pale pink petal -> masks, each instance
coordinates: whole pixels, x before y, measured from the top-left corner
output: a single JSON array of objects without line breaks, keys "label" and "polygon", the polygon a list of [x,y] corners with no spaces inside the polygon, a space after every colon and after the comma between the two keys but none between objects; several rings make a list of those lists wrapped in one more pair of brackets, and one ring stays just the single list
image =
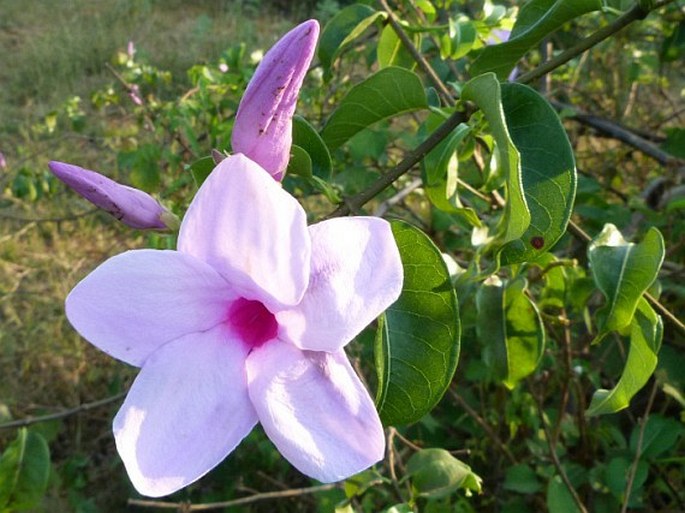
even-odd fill
[{"label": "pale pink petal", "polygon": [[221,462],[253,428],[258,420],[246,390],[245,359],[248,349],[242,342],[231,338],[228,328],[223,324],[204,332],[191,334],[167,344],[150,356],[133,384],[125,401],[113,422],[113,427],[117,448],[133,484],[141,494],[156,497],[170,494],[197,480]]},{"label": "pale pink petal", "polygon": [[309,285],[302,302],[296,306],[278,313],[277,318],[281,327],[281,336],[303,349],[333,351],[340,349],[396,300],[401,292],[403,280],[403,269],[396,243],[388,222],[379,218],[365,217],[331,219],[311,226],[312,256]]},{"label": "pale pink petal", "polygon": [[108,354],[132,365],[141,366],[148,356],[162,345],[185,334],[206,330],[225,320],[230,303],[236,296],[223,277],[205,263],[191,256],[172,251],[150,250],[135,250],[123,253],[107,260],[86,277],[71,291],[66,301],[66,314],[73,327],[87,340]]},{"label": "pale pink petal", "polygon": [[342,480],[369,467],[383,458],[385,443],[382,425],[369,394],[353,370],[343,350],[333,353],[303,351],[286,342],[272,341],[252,351],[247,360],[248,387],[250,396],[264,430],[284,457],[304,474],[323,482],[332,482]]},{"label": "pale pink petal", "polygon": [[222,160],[205,181],[190,206],[182,223],[178,241],[178,251],[192,255],[210,264],[217,270],[248,299],[258,300],[273,309],[298,303],[305,291],[309,277],[310,243],[305,212],[293,197],[285,191],[260,166],[241,154],[235,154]]}]

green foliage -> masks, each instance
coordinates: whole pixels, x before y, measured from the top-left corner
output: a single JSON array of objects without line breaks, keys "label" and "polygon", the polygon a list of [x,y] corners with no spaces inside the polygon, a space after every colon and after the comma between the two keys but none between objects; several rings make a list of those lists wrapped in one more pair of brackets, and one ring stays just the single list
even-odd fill
[{"label": "green foliage", "polygon": [[444,449],[425,449],[416,453],[408,460],[406,476],[411,479],[412,487],[418,496],[434,499],[439,499],[450,495],[458,489],[463,489],[469,492],[482,492],[482,479],[472,471],[470,467],[457,459]]},{"label": "green foliage", "polygon": [[419,230],[404,222],[394,221],[392,227],[400,252],[405,273],[402,295],[385,313],[385,319],[380,322],[375,345],[376,370],[378,374],[377,407],[384,423],[394,425],[416,422],[433,408],[442,397],[455,372],[460,350],[460,325],[456,294],[450,282],[449,274],[439,251],[426,235]]},{"label": "green foliage", "polygon": [[23,428],[18,431],[17,438],[5,450],[0,458],[0,511],[6,512],[21,511],[33,508],[41,499],[46,490],[50,471],[50,455],[47,443],[42,436],[32,431]]}]

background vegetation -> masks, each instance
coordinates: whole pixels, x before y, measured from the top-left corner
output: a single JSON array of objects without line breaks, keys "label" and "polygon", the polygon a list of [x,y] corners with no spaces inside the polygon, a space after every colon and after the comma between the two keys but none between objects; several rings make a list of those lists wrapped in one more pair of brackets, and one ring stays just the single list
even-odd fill
[{"label": "background vegetation", "polygon": [[[50,413],[60,417],[30,427],[49,442],[51,461],[49,486],[34,511],[108,512],[137,509],[127,499],[136,497],[114,448],[110,422],[136,371],[101,354],[78,337],[64,317],[62,301],[74,284],[104,259],[127,248],[172,246],[171,236],[130,232],[67,191],[46,171],[49,159],[72,162],[150,191],[181,213],[194,186],[188,166],[214,148],[227,149],[233,113],[260,54],[296,22],[313,15],[324,24],[348,3],[329,0],[307,3],[205,0],[196,2],[141,0],[89,1],[1,0],[0,9],[0,147],[7,165],[0,168],[0,424]],[[230,508],[234,511],[382,511],[400,501],[392,479],[419,447],[442,447],[451,451],[483,479],[483,494],[454,493],[426,498],[417,494],[413,506],[423,511],[577,511],[559,474],[559,465],[590,511],[619,511],[623,506],[645,511],[684,510],[685,338],[667,318],[657,372],[624,412],[591,419],[584,413],[595,389],[615,385],[626,359],[626,340],[615,334],[593,347],[593,317],[603,302],[585,271],[587,243],[571,232],[555,246],[564,303],[558,306],[548,268],[531,266],[525,273],[541,310],[548,342],[536,371],[510,390],[494,377],[482,357],[483,335],[478,332],[474,292],[458,282],[463,331],[461,356],[455,379],[439,406],[415,425],[389,429],[393,461],[331,490]],[[641,242],[650,227],[659,227],[666,242],[666,259],[652,292],[679,319],[685,305],[685,236],[683,166],[685,152],[682,61],[685,36],[682,2],[676,2],[633,25],[532,84],[559,109],[574,150],[579,177],[573,220],[594,238],[611,221],[627,238]],[[319,189],[294,177],[285,185],[305,202],[313,220],[333,210],[335,200],[361,192],[426,137],[418,130],[426,116],[410,115],[369,128],[336,151],[330,184]],[[313,486],[286,463],[258,429],[208,477],[169,499],[196,503],[228,500],[261,492]],[[469,223],[432,206],[422,191],[418,167],[365,210],[406,219],[419,226],[465,270],[476,257]],[[349,88],[375,70],[379,22],[358,39],[332,68],[334,78],[326,87],[321,65],[314,68],[305,85],[297,111],[319,129]],[[564,25],[518,64],[522,74],[616,18],[608,8]],[[476,23],[481,47],[491,28],[510,28],[512,17],[485,1],[451,2]],[[373,328],[351,347],[351,356],[374,390]],[[452,69],[441,67],[435,43],[425,36],[422,49],[447,81],[466,77],[464,59],[455,59]],[[403,2],[392,7],[413,25],[426,24],[424,2]],[[460,176],[477,176],[478,151],[461,163]],[[0,429],[0,453],[17,437],[17,428]],[[104,403],[62,415],[75,407],[104,399]],[[466,193],[467,200],[478,207],[479,199]],[[517,2],[497,2],[507,8]]]}]

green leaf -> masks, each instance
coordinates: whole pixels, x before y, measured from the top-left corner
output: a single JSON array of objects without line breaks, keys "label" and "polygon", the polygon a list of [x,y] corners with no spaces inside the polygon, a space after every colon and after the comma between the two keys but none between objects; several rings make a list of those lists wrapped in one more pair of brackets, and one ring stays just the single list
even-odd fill
[{"label": "green leaf", "polygon": [[599,333],[598,339],[611,330],[619,330],[629,325],[639,301],[643,294],[656,278],[664,258],[665,251],[663,238],[658,229],[652,227],[645,236],[643,241],[638,244],[626,242],[614,224],[607,223],[601,233],[588,246],[588,258],[595,282],[606,298],[607,304],[597,312]]},{"label": "green leaf", "polygon": [[[397,66],[412,70],[416,65],[416,61],[406,48],[398,37],[396,32],[391,25],[387,25],[382,31],[378,42],[377,51],[377,58],[380,69],[391,66]],[[420,34],[416,33],[413,38],[413,42],[416,47],[420,49],[421,43]]]},{"label": "green leaf", "polygon": [[510,389],[514,388],[518,381],[532,373],[536,368],[544,350],[545,338],[544,326],[536,306],[525,293],[526,281],[522,277],[509,282],[501,282],[497,279],[487,280],[479,289],[476,295],[477,315],[476,329],[478,337],[484,347],[483,358],[486,364],[493,369],[495,378],[503,382]]},{"label": "green leaf", "polygon": [[434,499],[438,499],[448,496],[461,488],[473,492],[481,492],[482,479],[472,471],[470,467],[454,457],[447,450],[434,448],[422,450],[413,454],[407,463],[406,476],[411,478],[412,484],[419,496]]},{"label": "green leaf", "polygon": [[577,181],[575,164],[572,147],[565,131],[555,111],[541,95],[531,88],[518,84],[501,84],[502,103],[510,136],[520,155],[523,186],[526,202],[531,218],[530,225],[520,239],[508,243],[501,251],[501,263],[505,265],[534,260],[553,246],[565,232],[572,211]]},{"label": "green leaf", "polygon": [[498,165],[503,171],[506,183],[507,195],[504,215],[498,230],[497,243],[502,244],[518,239],[524,234],[530,223],[531,215],[524,196],[519,153],[512,141],[507,127],[502,106],[500,84],[494,74],[489,73],[475,78],[464,85],[462,92],[462,99],[474,102],[482,111],[489,125],[497,147]]},{"label": "green leaf", "polygon": [[[651,414],[645,426],[640,455],[641,458],[654,458],[670,450],[678,441],[685,431],[685,426],[680,422],[672,418],[667,418],[659,414]],[[634,455],[637,451],[637,447],[641,428],[638,424],[631,433],[630,442],[630,448]]]},{"label": "green leaf", "polygon": [[626,363],[622,374],[616,386],[612,390],[600,389],[595,392],[586,414],[592,416],[617,412],[627,407],[632,397],[645,385],[657,366],[657,356],[663,336],[663,325],[661,317],[657,315],[644,298],[640,298],[631,324],[630,339],[630,346]]},{"label": "green leaf", "polygon": [[48,446],[43,437],[22,427],[18,433],[17,437],[6,449],[0,458],[0,511],[18,511],[32,508],[41,500],[46,491],[50,469],[50,456]]},{"label": "green leaf", "polygon": [[331,151],[337,148],[358,132],[367,127],[381,120],[411,111],[427,108],[427,99],[419,77],[411,71],[396,67],[388,67],[379,71],[360,83],[351,88],[327,122],[322,132],[322,137]]},{"label": "green leaf", "polygon": [[392,229],[398,245],[404,268],[404,284],[400,297],[386,312],[380,323],[375,344],[375,354],[378,383],[376,402],[381,418],[386,425],[408,424],[417,421],[431,410],[440,400],[451,381],[456,368],[460,349],[460,326],[457,299],[446,265],[439,250],[425,234],[409,224],[399,221],[392,221]]},{"label": "green leaf", "polygon": [[312,178],[312,160],[308,152],[304,149],[294,144],[291,147],[289,160],[286,174],[298,176],[305,178]]},{"label": "green leaf", "polygon": [[199,188],[212,171],[217,166],[212,156],[207,156],[197,160],[188,166],[186,166],[186,170],[189,170],[198,188]]},{"label": "green leaf", "polygon": [[472,21],[465,16],[461,16],[456,19],[449,18],[449,35],[451,38],[451,59],[455,60],[459,59],[469,53],[475,42],[477,35],[477,31]]},{"label": "green leaf", "polygon": [[298,146],[307,152],[311,160],[312,172],[314,175],[324,180],[330,179],[331,173],[331,157],[327,147],[314,127],[300,116],[296,115],[293,119],[293,128],[292,132],[293,138],[293,144]]},{"label": "green leaf", "polygon": [[556,475],[548,482],[547,495],[547,507],[549,512],[558,513],[580,513],[580,510],[577,506],[570,492],[563,481],[560,476]]},{"label": "green leaf", "polygon": [[503,484],[504,489],[523,494],[534,494],[541,490],[542,486],[536,474],[530,466],[526,464],[520,464],[507,468],[505,476],[505,480]]},{"label": "green leaf", "polygon": [[559,28],[565,23],[586,13],[602,9],[602,0],[531,0],[524,5],[521,10],[508,41],[504,43],[486,47],[470,67],[470,74],[474,76],[489,72],[495,72],[500,79],[505,79],[513,69],[517,61],[532,47],[542,40],[545,36]]},{"label": "green leaf", "polygon": [[332,64],[341,51],[379,18],[383,18],[387,15],[368,6],[357,3],[344,8],[333,17],[326,25],[320,36],[318,51],[319,60],[325,72],[329,71]]}]

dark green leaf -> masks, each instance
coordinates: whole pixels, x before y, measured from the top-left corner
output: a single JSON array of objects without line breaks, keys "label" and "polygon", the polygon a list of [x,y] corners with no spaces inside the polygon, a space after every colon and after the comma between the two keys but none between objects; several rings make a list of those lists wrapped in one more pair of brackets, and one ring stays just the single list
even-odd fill
[{"label": "dark green leaf", "polygon": [[18,433],[17,437],[6,449],[0,459],[0,511],[18,511],[32,508],[41,500],[46,491],[50,469],[50,456],[48,446],[43,437],[22,427]]},{"label": "dark green leaf", "polygon": [[549,512],[558,513],[580,513],[580,510],[577,506],[570,492],[559,475],[555,475],[548,483],[547,494],[547,507]]},{"label": "dark green leaf", "polygon": [[600,389],[595,392],[586,414],[590,416],[612,413],[616,412],[627,407],[632,397],[645,385],[657,366],[657,356],[663,335],[663,326],[661,317],[657,315],[644,298],[640,298],[631,324],[629,353],[622,375],[615,387],[610,390]]},{"label": "dark green leaf", "polygon": [[629,325],[639,301],[643,294],[656,278],[665,254],[664,242],[659,230],[653,227],[646,234],[643,241],[638,244],[626,242],[614,224],[607,223],[601,233],[588,246],[588,257],[595,282],[606,298],[606,305],[597,312],[598,318],[598,328],[600,337],[612,330],[619,330]]},{"label": "dark green leaf", "polygon": [[433,499],[437,499],[448,496],[460,488],[475,492],[481,492],[482,479],[472,471],[470,467],[454,457],[447,451],[443,449],[425,449],[415,453],[408,461],[406,469],[406,476],[411,478],[413,487],[420,496]]},{"label": "dark green leaf", "polygon": [[528,464],[519,464],[508,468],[505,475],[505,480],[503,486],[504,489],[524,494],[531,494],[536,493],[542,489],[542,485],[539,481],[537,476]]},{"label": "dark green leaf", "polygon": [[408,224],[400,221],[392,221],[392,229],[399,248],[404,268],[404,283],[401,297],[385,312],[385,319],[380,323],[375,346],[376,365],[378,376],[377,405],[381,418],[386,425],[407,424],[417,421],[432,409],[442,397],[455,372],[460,348],[460,326],[457,300],[446,265],[439,250],[424,233]]},{"label": "dark green leaf", "polygon": [[192,175],[197,187],[199,188],[212,171],[217,166],[212,156],[207,156],[197,160],[185,168],[189,170]]},{"label": "dark green leaf", "polygon": [[522,7],[520,13],[514,26],[509,40],[501,44],[486,47],[470,67],[470,74],[474,76],[489,72],[495,72],[500,79],[505,79],[513,69],[517,61],[532,47],[542,40],[545,36],[559,28],[565,23],[586,13],[602,9],[602,0],[531,0]]},{"label": "dark green leaf", "polygon": [[306,151],[311,159],[312,173],[321,179],[326,180],[330,179],[331,171],[331,157],[327,147],[314,127],[303,118],[296,115],[293,119],[293,144],[298,146]]},{"label": "dark green leaf", "polygon": [[305,178],[312,178],[312,160],[308,152],[302,148],[294,144],[292,144],[290,152],[290,158],[287,169],[287,174],[298,176]]},{"label": "dark green leaf", "polygon": [[493,136],[496,142],[498,167],[502,169],[505,177],[507,192],[505,211],[498,232],[496,244],[503,244],[520,238],[528,228],[531,216],[524,196],[519,153],[512,141],[505,121],[501,98],[500,84],[494,74],[490,73],[471,79],[462,89],[462,99],[474,102],[482,111],[489,125]]},{"label": "dark green leaf", "polygon": [[394,67],[389,67],[379,71],[352,88],[342,100],[327,122],[322,132],[322,137],[331,151],[336,149],[356,133],[380,120],[408,112],[427,108],[426,96],[420,80],[417,75],[406,69]]},{"label": "dark green leaf", "polygon": [[318,54],[319,60],[325,71],[329,70],[332,64],[344,47],[354,40],[370,26],[375,20],[386,16],[385,13],[379,12],[368,6],[357,3],[349,6],[343,9],[334,16],[326,25],[321,34],[318,47]]},{"label": "dark green leaf", "polygon": [[[659,414],[653,413],[649,417],[644,430],[640,456],[642,458],[654,458],[672,449],[673,447],[685,431],[685,427],[682,422],[671,418],[667,418]],[[631,434],[630,441],[630,448],[633,453],[637,453],[637,447],[641,429],[641,426],[637,425]]]},{"label": "dark green leaf", "polygon": [[501,381],[510,389],[514,387],[518,381],[532,373],[536,368],[544,350],[545,337],[543,324],[536,306],[525,293],[526,281],[522,278],[502,283],[496,277],[485,282],[479,289],[476,296],[477,312],[477,333],[483,347],[483,360],[494,372],[495,378]]},{"label": "dark green leaf", "polygon": [[527,206],[531,216],[530,225],[520,239],[510,242],[501,250],[501,264],[510,264],[533,260],[553,246],[565,232],[572,211],[577,181],[573,151],[565,131],[555,111],[539,93],[529,87],[518,84],[502,84],[502,103],[510,136],[520,155],[523,186]]}]

